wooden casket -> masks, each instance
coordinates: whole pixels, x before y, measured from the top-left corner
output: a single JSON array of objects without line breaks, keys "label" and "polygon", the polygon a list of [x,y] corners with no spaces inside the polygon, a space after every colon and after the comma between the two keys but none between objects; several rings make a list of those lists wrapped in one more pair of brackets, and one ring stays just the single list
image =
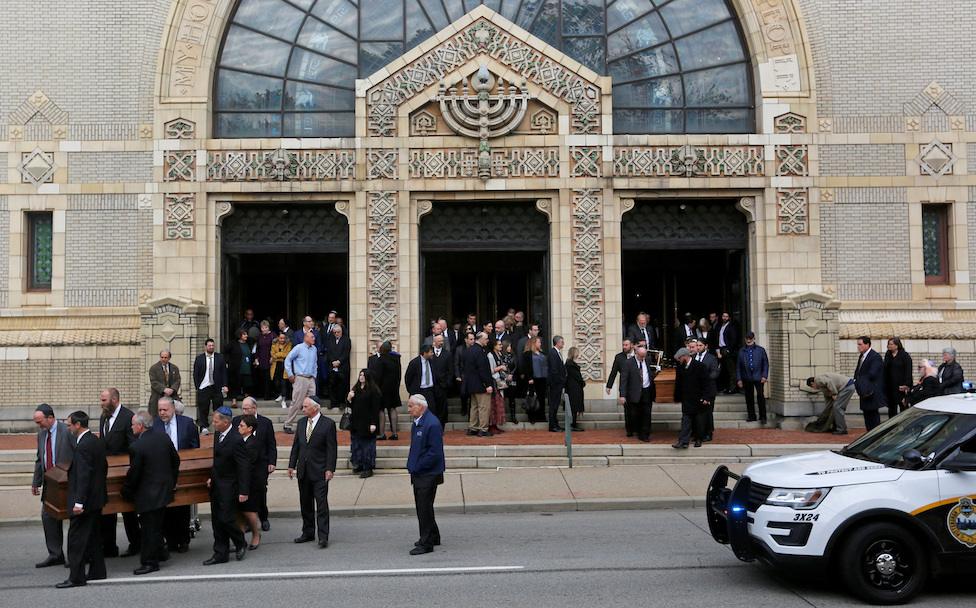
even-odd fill
[{"label": "wooden casket", "polygon": [[654,378],[656,393],[655,403],[670,403],[674,402],[674,394],[676,374],[675,368],[664,368]]},{"label": "wooden casket", "polygon": [[[179,450],[180,462],[180,470],[174,499],[169,506],[178,506],[209,502],[209,492],[207,485],[212,466],[212,448],[207,448]],[[129,455],[108,456],[107,485],[108,501],[103,510],[103,514],[109,514],[134,511],[134,505],[122,498],[120,493],[129,465]],[[70,512],[67,502],[68,471],[59,467],[55,467],[45,473],[45,485],[44,508],[49,514],[58,519],[68,519]]]}]

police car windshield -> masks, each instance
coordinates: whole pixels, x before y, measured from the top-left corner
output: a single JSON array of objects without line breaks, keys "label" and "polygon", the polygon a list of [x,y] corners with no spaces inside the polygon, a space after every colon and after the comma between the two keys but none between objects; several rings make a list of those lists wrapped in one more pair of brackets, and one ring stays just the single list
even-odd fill
[{"label": "police car windshield", "polygon": [[937,453],[956,444],[971,432],[976,422],[976,416],[912,408],[879,426],[838,452],[842,455],[874,462],[897,468],[913,469],[922,467],[924,463],[905,463],[904,454],[910,450],[916,450],[925,456],[933,452]]}]

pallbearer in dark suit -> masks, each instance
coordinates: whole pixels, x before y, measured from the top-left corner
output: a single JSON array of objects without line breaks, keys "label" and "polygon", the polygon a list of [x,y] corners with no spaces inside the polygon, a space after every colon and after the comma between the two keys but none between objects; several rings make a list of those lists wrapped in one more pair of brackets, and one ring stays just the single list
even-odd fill
[{"label": "pallbearer in dark suit", "polygon": [[45,472],[56,466],[66,469],[70,466],[75,445],[75,439],[64,422],[58,422],[50,405],[41,403],[36,409],[32,418],[39,430],[37,436],[37,455],[31,488],[33,494],[41,497],[42,504],[41,519],[48,553],[48,557],[34,566],[38,568],[64,564],[65,560],[63,549],[63,526],[61,521],[49,515],[43,506],[46,493]]},{"label": "pallbearer in dark suit", "polygon": [[435,395],[436,384],[439,380],[434,369],[433,360],[433,347],[429,345],[423,345],[418,356],[411,360],[407,366],[404,377],[404,384],[409,394],[422,394],[432,407],[436,402]]},{"label": "pallbearer in dark suit", "polygon": [[[68,471],[68,498],[67,507],[70,513],[67,547],[69,567],[69,578],[58,585],[58,589],[85,585],[88,580],[101,580],[106,578],[106,573],[100,528],[102,521],[101,512],[107,501],[106,479],[107,465],[105,445],[88,430],[89,418],[85,412],[78,411],[71,414],[66,421],[70,431],[77,440],[71,465]],[[88,564],[87,575],[84,569]]]},{"label": "pallbearer in dark suit", "polygon": [[[108,456],[128,454],[134,438],[131,427],[132,411],[120,404],[120,395],[118,389],[111,388],[101,391],[100,402],[102,413],[99,423],[100,438],[105,447],[105,451]],[[137,514],[133,512],[122,513],[123,523],[128,542],[128,549],[120,557],[126,557],[140,554],[140,534]],[[103,536],[103,551],[105,557],[118,557],[120,554],[116,539],[116,514],[105,515],[101,528]]]},{"label": "pallbearer in dark suit", "polygon": [[872,349],[870,336],[862,336],[857,339],[857,348],[860,354],[854,374],[855,389],[860,399],[860,404],[867,431],[871,430],[880,424],[880,416],[879,409],[887,404],[883,389],[883,361],[880,355]]},{"label": "pallbearer in dark suit", "polygon": [[[168,397],[161,397],[158,402],[157,408],[158,414],[148,432],[166,435],[176,450],[193,449],[201,448],[198,430],[190,417],[176,414],[173,400]],[[190,539],[189,529],[191,514],[190,504],[165,508],[163,530],[167,550],[182,553],[187,552]]]},{"label": "pallbearer in dark suit", "polygon": [[172,502],[179,472],[180,459],[171,441],[165,435],[150,432],[154,420],[147,410],[141,410],[133,416],[131,426],[135,440],[131,449],[130,464],[121,491],[122,497],[134,503],[139,516],[142,539],[141,550],[141,566],[133,571],[136,576],[158,571],[160,561],[165,561],[169,556],[163,545],[163,531],[165,507]]},{"label": "pallbearer in dark suit", "polygon": [[441,544],[440,532],[435,519],[434,505],[437,487],[444,482],[445,459],[441,426],[438,418],[428,411],[428,404],[423,395],[411,395],[408,402],[408,410],[413,422],[411,430],[411,442],[406,469],[410,473],[419,525],[420,537],[409,554],[416,555],[432,552],[434,546]]},{"label": "pallbearer in dark suit", "polygon": [[[254,438],[259,446],[258,453],[258,464],[263,472],[263,477],[259,478],[262,483],[260,488],[252,488],[252,493],[256,494],[259,517],[262,531],[270,531],[270,525],[267,504],[267,492],[268,476],[275,471],[278,456],[276,440],[272,421],[268,418],[259,414],[257,410],[257,403],[253,397],[247,397],[242,402],[243,415],[250,415],[255,416]],[[236,416],[232,422],[232,428],[237,430],[242,416]]]},{"label": "pallbearer in dark suit", "polygon": [[260,443],[256,435],[257,419],[254,415],[246,414],[234,419],[238,421],[234,428],[244,441],[250,475],[250,488],[247,500],[239,505],[240,510],[245,522],[250,529],[252,535],[248,550],[255,550],[259,547],[261,539],[261,530],[258,512],[263,501],[267,482],[267,469],[264,463],[265,459],[264,448]]},{"label": "pallbearer in dark suit", "polygon": [[229,562],[229,542],[234,542],[236,560],[243,560],[247,553],[247,546],[243,533],[237,524],[238,505],[247,501],[250,488],[250,473],[244,441],[239,434],[231,431],[232,411],[224,405],[213,414],[213,425],[215,429],[213,448],[214,452],[211,476],[208,481],[211,497],[211,513],[214,537],[213,556],[203,562],[203,566]]},{"label": "pallbearer in dark suit", "polygon": [[629,416],[625,415],[625,424],[629,422],[626,435],[636,434],[641,442],[650,442],[652,408],[656,393],[654,381],[655,370],[646,359],[647,349],[641,346],[635,349],[635,356],[622,365],[619,388],[619,401],[629,412]]},{"label": "pallbearer in dark suit", "polygon": [[678,449],[686,449],[693,437],[695,447],[701,447],[706,427],[705,418],[707,409],[713,405],[716,392],[715,384],[711,379],[707,368],[701,361],[697,360],[689,349],[682,347],[676,352],[674,359],[678,365],[675,387],[675,397],[682,405],[682,423],[678,440],[672,447]]},{"label": "pallbearer in dark suit", "polygon": [[553,347],[547,355],[548,371],[548,383],[549,399],[548,410],[549,432],[561,432],[565,429],[558,424],[557,413],[562,404],[562,395],[566,386],[567,373],[562,353],[564,346],[564,339],[560,336],[554,336],[552,341]]},{"label": "pallbearer in dark suit", "polygon": [[337,459],[337,440],[335,423],[330,419],[321,415],[319,403],[311,398],[306,398],[303,404],[303,413],[306,417],[298,422],[289,460],[288,475],[290,479],[297,475],[303,524],[301,535],[293,540],[296,544],[314,540],[317,528],[319,548],[328,547],[329,527],[328,484],[334,476]]},{"label": "pallbearer in dark suit", "polygon": [[432,340],[433,354],[431,362],[435,379],[434,401],[432,409],[443,427],[448,422],[448,413],[447,398],[455,377],[454,362],[452,354],[446,345],[444,335],[436,335]]}]

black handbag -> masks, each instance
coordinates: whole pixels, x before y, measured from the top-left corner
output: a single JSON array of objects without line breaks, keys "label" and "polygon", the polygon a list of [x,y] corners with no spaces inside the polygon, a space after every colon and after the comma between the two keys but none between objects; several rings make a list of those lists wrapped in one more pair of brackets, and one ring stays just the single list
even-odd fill
[{"label": "black handbag", "polygon": [[524,407],[525,412],[536,412],[539,408],[539,403],[536,395],[533,388],[530,388],[526,396]]},{"label": "black handbag", "polygon": [[349,430],[351,426],[351,415],[350,408],[346,408],[340,419],[339,425],[339,429],[345,431]]}]

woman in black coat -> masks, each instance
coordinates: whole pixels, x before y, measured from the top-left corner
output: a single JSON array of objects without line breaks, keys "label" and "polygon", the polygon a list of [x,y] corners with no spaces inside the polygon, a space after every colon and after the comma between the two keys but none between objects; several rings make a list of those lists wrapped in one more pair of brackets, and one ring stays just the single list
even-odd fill
[{"label": "woman in black coat", "polygon": [[957,352],[953,347],[948,347],[943,350],[943,362],[938,368],[938,377],[943,395],[963,393],[962,383],[964,380],[964,372],[961,366],[956,360]]},{"label": "woman in black coat", "polygon": [[263,496],[266,491],[268,473],[267,466],[259,466],[262,456],[262,445],[254,438],[257,422],[256,417],[252,415],[243,415],[237,429],[243,439],[246,450],[249,471],[251,475],[250,486],[250,492],[246,501],[239,504],[239,509],[244,520],[241,530],[246,531],[249,526],[252,534],[251,542],[248,548],[253,551],[260,545],[262,528],[258,512],[264,501]]},{"label": "woman in black coat", "polygon": [[903,403],[909,391],[913,385],[913,366],[911,357],[904,349],[900,338],[894,337],[887,341],[887,351],[884,358],[883,376],[884,382],[884,388],[890,418],[896,415],[904,408]]},{"label": "woman in black coat", "polygon": [[400,385],[402,377],[400,354],[393,351],[391,341],[385,341],[380,346],[378,360],[375,367],[377,376],[376,380],[380,393],[381,405],[387,416],[381,416],[377,440],[386,440],[385,427],[387,417],[389,418],[391,434],[389,439],[398,440],[397,430],[398,416],[397,409],[400,405]]},{"label": "woman in black coat", "polygon": [[380,413],[381,409],[379,392],[373,383],[368,370],[364,369],[360,371],[358,379],[352,390],[348,393],[347,400],[349,404],[350,424],[349,430],[351,439],[351,462],[353,466],[353,473],[359,473],[361,478],[367,478],[373,475],[376,459],[376,432],[380,422]]},{"label": "woman in black coat", "polygon": [[575,360],[579,354],[579,349],[576,347],[571,347],[568,352],[565,364],[567,375],[565,390],[570,402],[572,417],[572,429],[575,431],[584,431],[578,424],[578,417],[583,416],[584,406],[584,393],[585,381],[582,375],[579,364]]},{"label": "woman in black coat", "polygon": [[908,396],[908,403],[913,406],[929,398],[938,396],[942,394],[942,390],[937,375],[937,370],[932,362],[924,359],[923,362],[919,367],[922,373],[920,381],[910,389]]}]

